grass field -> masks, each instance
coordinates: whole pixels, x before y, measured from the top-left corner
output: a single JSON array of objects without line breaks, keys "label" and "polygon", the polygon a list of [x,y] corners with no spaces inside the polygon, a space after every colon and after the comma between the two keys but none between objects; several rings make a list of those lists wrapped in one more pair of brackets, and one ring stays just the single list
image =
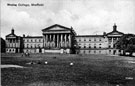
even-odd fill
[{"label": "grass field", "polygon": [[[117,86],[115,85],[124,86],[135,86],[135,64],[133,63],[129,63],[129,61],[135,61],[135,58],[127,57],[114,56],[94,55],[67,55],[69,54],[61,55],[56,54],[51,55],[47,54],[49,55],[32,55],[29,57],[25,57],[9,55],[7,56],[2,56],[1,60],[1,64],[10,64],[23,66],[26,68],[13,68],[15,67],[9,68],[2,68],[1,71],[1,79],[2,86]],[[25,64],[31,61],[37,63],[35,64]],[[126,79],[126,77],[131,77],[134,79]],[[44,63],[46,60],[48,63],[46,66]],[[72,61],[75,65],[69,65]]]}]

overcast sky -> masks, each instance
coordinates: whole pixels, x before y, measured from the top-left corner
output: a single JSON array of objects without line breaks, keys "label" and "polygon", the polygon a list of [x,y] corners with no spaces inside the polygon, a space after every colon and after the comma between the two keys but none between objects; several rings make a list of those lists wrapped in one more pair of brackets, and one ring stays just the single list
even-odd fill
[{"label": "overcast sky", "polygon": [[[118,27],[117,29],[122,32],[127,33],[134,33],[135,35],[135,0],[1,0],[1,36],[5,39],[5,35],[9,34],[13,26],[14,30],[15,28],[15,33],[18,35],[22,36],[23,34],[36,36],[41,35],[42,35],[42,31],[41,30],[51,25],[56,24],[60,24],[67,27],[71,27],[72,26],[77,33],[77,34],[81,35],[85,34],[89,35],[94,34],[102,34],[105,30],[105,32],[109,32],[112,31],[112,27],[114,23],[116,23]],[[16,6],[7,6],[8,2],[10,4],[17,4],[19,3],[24,4],[28,4],[35,3],[44,4],[44,6],[31,6],[27,7],[23,6],[19,6],[15,7]]]}]

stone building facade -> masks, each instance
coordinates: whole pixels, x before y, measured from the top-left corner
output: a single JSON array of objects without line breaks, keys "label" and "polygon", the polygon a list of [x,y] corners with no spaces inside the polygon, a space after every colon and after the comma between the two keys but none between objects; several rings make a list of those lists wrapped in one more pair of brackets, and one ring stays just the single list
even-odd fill
[{"label": "stone building facade", "polygon": [[29,36],[25,37],[24,35],[23,40],[23,52],[26,53],[26,52],[31,53],[42,53],[43,43],[43,37],[41,36]]},{"label": "stone building facade", "polygon": [[9,53],[18,53],[22,52],[22,44],[23,46],[22,37],[21,36],[17,36],[14,32],[14,30],[12,27],[11,33],[7,35],[6,36],[6,52]]},{"label": "stone building facade", "polygon": [[76,36],[76,39],[79,47],[78,50],[79,48],[78,53],[85,54],[107,54],[106,50],[108,47],[108,40],[107,36],[101,35],[78,35],[80,36]]},{"label": "stone building facade", "polygon": [[105,33],[105,32],[101,35],[76,35],[76,33],[72,27],[70,28],[57,24],[56,24],[49,27],[42,29],[42,36],[23,36],[23,37],[15,35],[13,29],[11,30],[11,34],[7,35],[6,38],[6,52],[9,53],[46,53],[70,53],[87,54],[119,54],[119,52],[122,52],[117,49],[115,49],[114,45],[116,42],[124,33],[117,31],[117,27],[116,24],[114,24],[113,29],[114,30],[108,33]]},{"label": "stone building facade", "polygon": [[14,34],[14,29],[11,30],[11,34],[7,35],[6,38],[6,52],[9,53],[23,53],[21,52],[26,53],[75,53],[74,43],[76,34],[72,27],[70,28],[60,25],[56,24],[54,25],[53,25],[42,30],[42,32],[43,36],[25,36],[21,37]]},{"label": "stone building facade", "polygon": [[114,24],[113,29],[114,30],[106,34],[104,31],[103,35],[80,35],[76,36],[76,39],[79,47],[78,49],[78,53],[83,54],[113,54],[113,55],[121,53],[122,52],[114,47],[116,46],[114,46],[117,41],[118,41],[121,36],[123,36],[124,33],[117,31],[117,27],[116,24]]}]

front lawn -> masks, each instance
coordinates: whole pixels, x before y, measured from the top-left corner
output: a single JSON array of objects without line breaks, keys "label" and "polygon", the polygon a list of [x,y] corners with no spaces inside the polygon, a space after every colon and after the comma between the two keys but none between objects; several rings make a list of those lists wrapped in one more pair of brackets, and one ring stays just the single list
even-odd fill
[{"label": "front lawn", "polygon": [[[134,59],[127,57],[114,56],[94,55],[55,55],[55,57],[50,55],[41,55],[41,56],[21,57],[2,57],[1,59],[1,63],[4,64],[11,64],[18,65],[26,67],[27,68],[2,68],[1,71],[1,78],[2,86],[116,86],[117,83],[121,86],[134,86],[135,82],[135,64],[131,64],[126,62],[129,60],[134,60]],[[124,78],[127,77],[133,77],[133,80],[128,80]],[[29,62],[34,62],[37,64],[25,64]],[[69,65],[71,62],[75,64],[73,66]],[[46,60],[48,63],[46,66],[44,63]]]}]

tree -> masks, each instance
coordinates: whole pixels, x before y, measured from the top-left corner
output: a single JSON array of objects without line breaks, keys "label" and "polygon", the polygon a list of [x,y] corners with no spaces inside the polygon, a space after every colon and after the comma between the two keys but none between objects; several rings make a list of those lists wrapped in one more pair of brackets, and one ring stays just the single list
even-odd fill
[{"label": "tree", "polygon": [[131,53],[128,55],[132,56],[133,52],[135,52],[135,35],[133,34],[125,34],[116,42],[115,47],[118,49],[123,50],[123,55],[126,55],[126,51],[127,52]]},{"label": "tree", "polygon": [[135,36],[134,38],[130,38],[126,51],[130,53],[129,55],[132,56],[133,52],[135,52]]}]

